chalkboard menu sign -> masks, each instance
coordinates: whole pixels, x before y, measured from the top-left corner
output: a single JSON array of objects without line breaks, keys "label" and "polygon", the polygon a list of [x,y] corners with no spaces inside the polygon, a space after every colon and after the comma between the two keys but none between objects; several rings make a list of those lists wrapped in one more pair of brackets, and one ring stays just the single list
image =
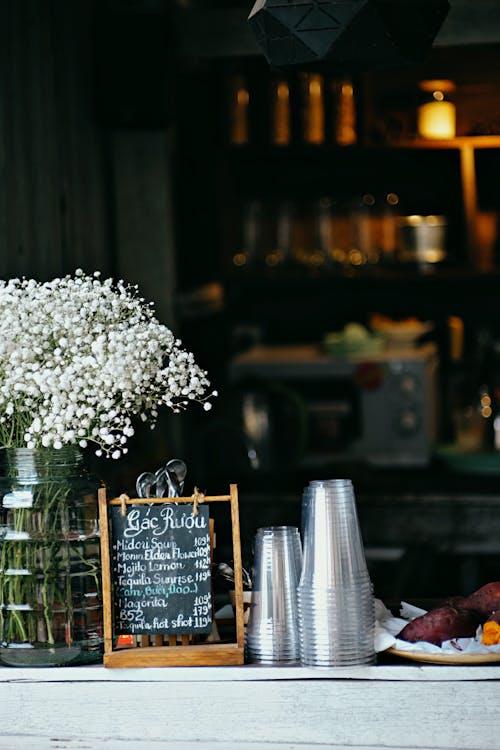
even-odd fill
[{"label": "chalkboard menu sign", "polygon": [[212,601],[211,596],[209,510],[207,505],[199,505],[195,514],[193,504],[157,503],[144,505],[130,505],[124,514],[120,506],[111,507],[112,542],[111,549],[111,568],[113,579],[113,597],[115,633],[137,635],[210,633],[212,625]]},{"label": "chalkboard menu sign", "polygon": [[[230,484],[229,494],[205,495],[196,490],[188,497],[156,498],[130,498],[125,494],[107,499],[105,487],[98,489],[103,611],[104,666],[116,668],[140,668],[144,667],[240,665],[244,663],[244,629],[242,571],[237,484]],[[210,516],[210,504],[227,504],[230,515],[235,587],[235,638],[227,637],[221,639],[213,625],[213,609],[210,573],[212,551],[215,537],[213,520]]]}]

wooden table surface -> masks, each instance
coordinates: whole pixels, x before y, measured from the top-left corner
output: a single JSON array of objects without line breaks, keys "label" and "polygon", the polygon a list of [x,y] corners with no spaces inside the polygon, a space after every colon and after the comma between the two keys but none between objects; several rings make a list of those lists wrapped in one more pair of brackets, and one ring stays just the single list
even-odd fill
[{"label": "wooden table surface", "polygon": [[101,666],[29,669],[0,667],[0,694],[1,716],[0,750],[218,750],[316,750],[328,747],[370,750],[390,748],[418,748],[422,750],[495,750],[500,747],[500,666],[457,666],[396,663],[365,667],[316,669],[287,666],[246,665],[241,667],[181,667],[130,669],[107,669]]}]

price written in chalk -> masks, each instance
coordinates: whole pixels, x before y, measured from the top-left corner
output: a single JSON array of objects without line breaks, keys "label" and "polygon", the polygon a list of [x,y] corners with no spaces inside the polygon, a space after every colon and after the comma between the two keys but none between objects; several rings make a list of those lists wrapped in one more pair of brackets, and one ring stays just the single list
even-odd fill
[{"label": "price written in chalk", "polygon": [[200,506],[196,515],[192,503],[131,505],[126,515],[122,516],[120,506],[111,508],[111,520],[113,532],[112,561],[113,595],[115,629],[118,634],[181,634],[210,632],[212,623],[211,574],[209,520],[208,506]]}]

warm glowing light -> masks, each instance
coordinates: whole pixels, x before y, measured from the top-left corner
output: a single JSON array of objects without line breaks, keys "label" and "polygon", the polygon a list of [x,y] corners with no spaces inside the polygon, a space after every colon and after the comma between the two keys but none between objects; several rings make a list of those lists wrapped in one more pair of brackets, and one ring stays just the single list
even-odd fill
[{"label": "warm glowing light", "polygon": [[233,264],[238,267],[241,267],[247,264],[247,257],[245,253],[236,253],[233,257]]},{"label": "warm glowing light", "polygon": [[430,139],[451,139],[455,137],[456,133],[456,109],[453,103],[445,99],[445,94],[454,89],[454,84],[450,81],[434,80],[436,81],[422,81],[418,86],[423,90],[427,92],[432,96],[431,100],[419,106],[417,116],[417,126],[419,135],[423,138]]},{"label": "warm glowing light", "polygon": [[286,81],[278,81],[275,85],[272,106],[272,141],[274,145],[287,145],[290,141],[291,136],[290,123],[290,97],[289,86]]},{"label": "warm glowing light", "polygon": [[355,97],[354,88],[351,81],[347,80],[334,83],[334,89],[336,93],[335,122],[335,139],[338,144],[343,146],[353,144],[357,141],[356,126]]},{"label": "warm glowing light", "polygon": [[324,112],[323,91],[323,77],[319,74],[304,74],[305,89],[306,98],[304,104],[304,139],[306,143],[317,144],[323,143],[325,134]]},{"label": "warm glowing light", "polygon": [[277,91],[277,95],[279,99],[284,99],[288,100],[289,96],[289,88],[287,83],[281,82],[278,84]]},{"label": "warm glowing light", "polygon": [[249,93],[246,89],[240,88],[237,92],[237,104],[240,106],[244,106],[248,105],[249,101]]},{"label": "warm glowing light", "polygon": [[322,86],[321,79],[317,76],[311,76],[309,84],[309,95],[312,97],[320,97],[322,93]]},{"label": "warm glowing light", "polygon": [[418,110],[418,130],[419,134],[422,138],[433,139],[451,139],[455,137],[456,131],[456,113],[454,104],[444,100],[440,100],[435,98],[434,101],[421,105]]},{"label": "warm glowing light", "polygon": [[246,144],[249,140],[249,124],[248,120],[250,99],[249,91],[242,76],[237,76],[231,81],[230,117],[231,142],[235,144]]}]

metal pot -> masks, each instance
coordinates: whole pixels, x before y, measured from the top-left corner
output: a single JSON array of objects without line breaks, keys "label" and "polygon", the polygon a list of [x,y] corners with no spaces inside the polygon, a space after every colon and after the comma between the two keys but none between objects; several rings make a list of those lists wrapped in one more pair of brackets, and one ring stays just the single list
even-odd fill
[{"label": "metal pot", "polygon": [[434,263],[442,261],[446,256],[446,230],[447,224],[446,217],[437,215],[411,215],[398,218],[398,254],[401,261],[412,261],[420,263]]}]

